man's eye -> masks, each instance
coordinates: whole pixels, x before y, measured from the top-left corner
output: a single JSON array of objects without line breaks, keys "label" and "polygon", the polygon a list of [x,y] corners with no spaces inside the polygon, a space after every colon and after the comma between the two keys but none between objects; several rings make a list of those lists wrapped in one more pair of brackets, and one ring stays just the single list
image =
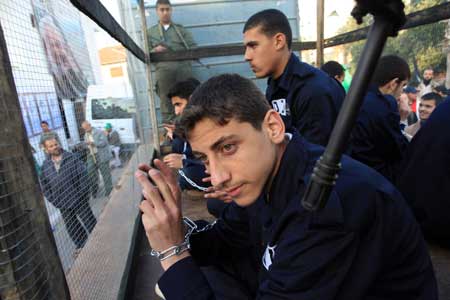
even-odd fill
[{"label": "man's eye", "polygon": [[224,146],[223,144],[222,150],[225,154],[229,154],[234,152],[236,150],[236,146],[233,144],[225,144]]}]

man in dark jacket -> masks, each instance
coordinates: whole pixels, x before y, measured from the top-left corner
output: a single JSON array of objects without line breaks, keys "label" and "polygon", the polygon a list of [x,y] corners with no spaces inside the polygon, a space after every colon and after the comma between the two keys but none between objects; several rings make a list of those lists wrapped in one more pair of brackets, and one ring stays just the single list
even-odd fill
[{"label": "man in dark jacket", "polygon": [[[86,167],[74,154],[64,151],[54,137],[50,137],[45,139],[43,144],[49,156],[44,162],[42,168],[42,173],[40,178],[43,192],[48,201],[60,210],[63,219],[70,237],[73,241],[78,249],[83,247],[88,237],[83,226],[91,233],[96,224],[96,220],[90,207],[89,202],[89,183]],[[81,218],[83,224],[79,221],[77,217]]]},{"label": "man in dark jacket", "polygon": [[443,101],[433,112],[427,121],[412,140],[406,152],[404,161],[400,175],[398,178],[398,187],[412,208],[419,223],[426,237],[436,240],[448,247],[450,246],[450,220],[449,216],[450,206],[449,196],[450,190],[450,101]]},{"label": "man in dark jacket", "polygon": [[[261,271],[251,277],[260,279],[259,286],[237,299],[369,299],[373,300],[402,299],[437,299],[437,288],[431,261],[419,227],[401,195],[385,178],[362,164],[344,156],[340,176],[325,208],[321,211],[311,212],[304,210],[300,203],[316,160],[323,154],[323,148],[308,143],[296,132],[286,134],[284,124],[279,114],[272,109],[254,84],[249,80],[236,75],[223,75],[212,78],[197,88],[183,114],[180,124],[196,156],[204,162],[210,174],[213,186],[226,191],[234,199],[217,222],[191,235],[187,234],[181,218],[181,205],[176,180],[163,162],[155,160],[156,169],[144,165],[136,174],[146,200],[141,203],[142,219],[154,255],[160,259],[165,272],[158,284],[167,299],[231,299],[227,295],[220,298],[216,283],[206,279],[199,266],[211,265],[216,266],[227,265],[236,257],[244,257],[253,251],[256,241],[265,249],[261,257]],[[234,284],[227,286],[225,292],[233,292],[241,289],[242,281],[238,274],[233,274]],[[262,236],[255,236],[255,227],[260,227]],[[149,182],[148,174],[156,186]]]},{"label": "man in dark jacket", "polygon": [[339,111],[345,96],[345,91],[336,81],[320,70],[301,62],[291,51],[292,37],[292,32],[287,18],[282,12],[275,9],[269,9],[257,13],[248,19],[244,27],[245,58],[249,63],[257,78],[269,77],[266,97],[270,104],[282,117],[287,129],[295,128],[310,142],[326,146]]},{"label": "man in dark jacket", "polygon": [[358,117],[357,123],[351,135],[351,156],[355,159],[371,167],[393,182],[398,174],[400,165],[408,143],[400,128],[400,118],[398,106],[396,99],[400,97],[403,89],[410,77],[410,72],[408,64],[401,57],[390,55],[380,58],[372,79],[372,84],[366,95]]}]

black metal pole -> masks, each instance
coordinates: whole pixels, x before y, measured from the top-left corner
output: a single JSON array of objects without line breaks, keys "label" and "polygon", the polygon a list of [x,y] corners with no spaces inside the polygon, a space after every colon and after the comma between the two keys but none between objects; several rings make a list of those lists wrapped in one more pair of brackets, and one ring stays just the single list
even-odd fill
[{"label": "black metal pole", "polygon": [[362,4],[353,11],[359,13],[357,17],[359,22],[361,21],[361,10],[364,15],[369,12],[375,11],[375,20],[370,30],[367,41],[364,48],[356,70],[352,84],[339,114],[329,142],[323,155],[316,163],[311,179],[307,187],[302,203],[304,208],[311,211],[316,211],[322,209],[327,203],[329,196],[335,185],[340,167],[340,161],[343,153],[346,149],[350,137],[351,131],[355,123],[362,104],[367,89],[371,80],[373,72],[389,35],[396,35],[398,30],[404,21],[403,2],[395,0],[381,4],[382,1],[378,2],[366,2]]}]

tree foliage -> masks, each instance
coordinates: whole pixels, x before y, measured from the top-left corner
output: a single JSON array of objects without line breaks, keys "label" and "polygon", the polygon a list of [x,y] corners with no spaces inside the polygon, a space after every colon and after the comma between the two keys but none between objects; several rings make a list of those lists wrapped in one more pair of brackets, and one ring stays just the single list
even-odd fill
[{"label": "tree foliage", "polygon": [[[389,38],[384,50],[384,54],[395,54],[407,60],[410,65],[411,70],[415,73],[420,74],[425,68],[430,67],[437,69],[445,70],[446,66],[446,53],[444,53],[445,33],[448,22],[440,22],[401,31],[396,38]],[[422,10],[445,2],[445,0],[421,0],[419,1],[411,1],[406,7],[406,13]],[[351,54],[352,60],[350,67],[351,72],[355,70],[357,62],[361,54],[365,41],[361,41],[346,45],[346,51]],[[351,31],[360,28],[353,19],[349,19],[347,23],[339,30],[341,33]],[[372,22],[371,18],[366,18],[362,26],[367,26]]]}]

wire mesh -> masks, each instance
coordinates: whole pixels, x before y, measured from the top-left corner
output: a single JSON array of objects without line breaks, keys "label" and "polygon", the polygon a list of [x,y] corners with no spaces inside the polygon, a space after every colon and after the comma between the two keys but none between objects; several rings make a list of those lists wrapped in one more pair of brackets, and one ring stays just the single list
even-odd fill
[{"label": "wire mesh", "polygon": [[[109,299],[112,289],[97,282],[92,282],[90,287],[85,285],[86,270],[90,267],[88,261],[79,260],[89,243],[103,248],[114,236],[103,237],[94,234],[103,211],[114,195],[124,186],[131,191],[137,187],[132,172],[141,160],[137,150],[140,146],[144,153],[151,153],[151,127],[149,118],[148,87],[145,77],[145,65],[134,57],[93,22],[81,13],[67,0],[0,1],[0,18],[6,41],[24,125],[33,154],[34,164],[47,210],[49,221],[63,269],[72,295],[89,295],[88,299]],[[19,199],[22,191],[30,187],[22,186],[17,173],[21,171],[21,156],[12,149],[11,156],[0,156],[0,216],[3,227],[0,226],[0,289],[6,296],[11,288],[10,298],[15,293],[24,299],[47,299],[52,293],[46,282],[48,278],[39,240],[30,221],[32,214]],[[98,261],[104,261],[104,269],[93,270],[99,274],[110,272],[105,257],[98,257]],[[120,14],[130,13],[131,1],[123,1]],[[140,199],[129,199],[130,208],[135,212]],[[138,27],[133,24],[128,27],[132,37],[136,38]],[[14,147],[4,139],[0,147]],[[87,299],[86,296],[76,296],[72,299]],[[110,282],[119,288],[120,282]],[[16,269],[11,273],[11,263]],[[95,43],[101,40],[101,48]],[[15,261],[19,256],[21,264]],[[90,290],[97,291],[91,295]]]}]

